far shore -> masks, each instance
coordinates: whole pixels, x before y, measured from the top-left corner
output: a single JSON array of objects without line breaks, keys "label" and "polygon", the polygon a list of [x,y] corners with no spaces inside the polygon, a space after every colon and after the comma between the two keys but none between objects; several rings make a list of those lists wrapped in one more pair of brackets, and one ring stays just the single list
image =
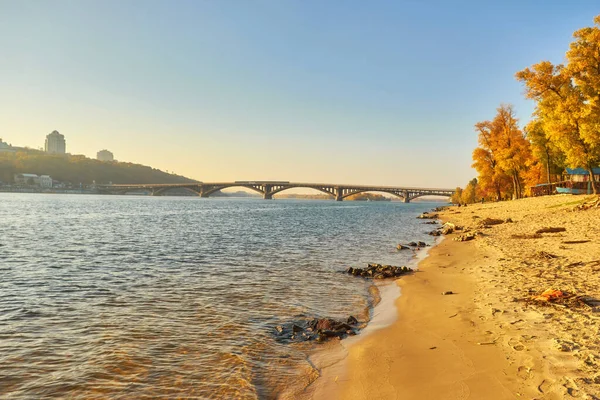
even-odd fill
[{"label": "far shore", "polygon": [[[321,374],[306,396],[315,399],[526,399],[600,398],[600,216],[600,208],[584,210],[573,209],[589,198],[585,196],[559,195],[504,202],[452,207],[439,215],[441,219],[479,233],[474,240],[463,242],[451,240],[465,233],[460,231],[448,235],[419,265],[417,273],[397,280],[402,294],[396,301],[397,319],[393,324],[348,344],[346,358],[320,370]],[[566,297],[560,305],[531,299],[547,289],[559,289]],[[510,221],[496,225],[481,225],[485,217]],[[544,227],[564,227],[564,232],[534,233]]]}]

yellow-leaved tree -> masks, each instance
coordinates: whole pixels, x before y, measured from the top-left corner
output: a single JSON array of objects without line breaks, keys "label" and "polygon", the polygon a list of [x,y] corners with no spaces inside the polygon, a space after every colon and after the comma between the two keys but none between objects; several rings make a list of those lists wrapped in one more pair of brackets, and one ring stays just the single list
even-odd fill
[{"label": "yellow-leaved tree", "polygon": [[497,200],[509,197],[520,198],[524,195],[523,185],[524,175],[532,157],[529,143],[520,129],[512,105],[501,105],[497,110],[497,114],[493,120],[480,122],[475,125],[475,129],[478,133],[479,146],[473,151],[473,167],[479,172],[479,190],[484,197],[493,198]]},{"label": "yellow-leaved tree", "polygon": [[567,53],[567,65],[554,65],[548,61],[538,63],[517,73],[516,78],[525,84],[527,97],[536,100],[536,114],[543,123],[545,134],[549,141],[565,154],[566,164],[572,167],[583,167],[589,172],[594,193],[599,193],[593,170],[600,162],[600,15],[594,19],[595,26],[581,29],[574,33],[574,39]]}]

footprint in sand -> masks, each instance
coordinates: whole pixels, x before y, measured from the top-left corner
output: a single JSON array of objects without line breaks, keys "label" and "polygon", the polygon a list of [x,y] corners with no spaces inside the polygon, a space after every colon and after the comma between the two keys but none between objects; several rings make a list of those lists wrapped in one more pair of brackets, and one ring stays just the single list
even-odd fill
[{"label": "footprint in sand", "polygon": [[521,351],[525,350],[525,346],[516,338],[511,338],[508,343],[515,351]]},{"label": "footprint in sand", "polygon": [[520,366],[517,370],[517,376],[522,379],[525,380],[529,379],[531,376],[531,369],[527,367],[523,366]]}]

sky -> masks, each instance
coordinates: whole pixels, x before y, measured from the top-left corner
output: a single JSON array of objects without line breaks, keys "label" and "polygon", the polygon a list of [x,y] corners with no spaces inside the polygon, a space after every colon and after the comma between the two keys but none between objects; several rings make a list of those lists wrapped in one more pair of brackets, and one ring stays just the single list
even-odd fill
[{"label": "sky", "polygon": [[593,17],[600,13],[598,0],[443,1],[263,0],[196,0],[192,1],[112,0],[0,0],[0,138],[16,146],[43,147],[45,135],[56,129],[66,136],[68,152],[93,157],[100,149],[110,149],[118,160],[141,163],[203,181],[266,180],[454,188],[477,176],[470,156],[478,141],[472,125],[492,118],[501,103],[513,104],[523,126],[530,117],[534,105],[524,99],[522,85],[513,78],[516,72],[542,60],[562,63],[574,30],[593,24]]}]

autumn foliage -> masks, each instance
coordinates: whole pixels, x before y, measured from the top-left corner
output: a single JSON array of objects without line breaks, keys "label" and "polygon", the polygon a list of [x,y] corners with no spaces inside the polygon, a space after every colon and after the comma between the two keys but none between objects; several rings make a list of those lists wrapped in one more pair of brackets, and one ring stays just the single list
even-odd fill
[{"label": "autumn foliage", "polygon": [[[494,119],[477,123],[474,128],[478,135],[478,146],[473,153],[473,166],[479,173],[476,198],[485,198],[490,200],[515,199],[528,195],[527,188],[542,183],[556,182],[565,167],[587,169],[594,193],[598,193],[598,184],[592,168],[600,166],[600,15],[594,18],[594,26],[580,29],[573,34],[574,39],[566,55],[566,63],[557,65],[544,61],[518,72],[515,77],[524,84],[526,97],[536,102],[533,119],[521,130],[512,105],[500,105]],[[453,201],[470,202],[462,194],[454,196]]]}]

